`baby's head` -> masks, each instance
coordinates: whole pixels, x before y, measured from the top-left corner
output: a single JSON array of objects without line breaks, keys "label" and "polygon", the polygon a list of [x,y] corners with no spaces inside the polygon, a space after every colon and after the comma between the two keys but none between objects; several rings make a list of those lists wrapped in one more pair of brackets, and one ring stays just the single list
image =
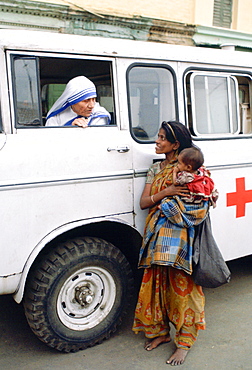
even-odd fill
[{"label": "baby's head", "polygon": [[177,167],[180,171],[195,172],[202,166],[204,162],[204,158],[203,154],[199,148],[195,147],[191,147],[189,148],[183,149],[178,156],[178,163]]}]

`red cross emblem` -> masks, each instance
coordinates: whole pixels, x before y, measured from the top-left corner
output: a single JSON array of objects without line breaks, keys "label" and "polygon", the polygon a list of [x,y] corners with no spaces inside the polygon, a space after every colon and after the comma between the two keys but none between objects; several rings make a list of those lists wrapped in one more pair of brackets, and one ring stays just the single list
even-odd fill
[{"label": "red cross emblem", "polygon": [[227,193],[227,206],[236,206],[236,218],[245,216],[245,207],[246,203],[252,202],[252,190],[245,190],[245,178],[243,177],[241,178],[236,178],[236,191],[237,192]]}]

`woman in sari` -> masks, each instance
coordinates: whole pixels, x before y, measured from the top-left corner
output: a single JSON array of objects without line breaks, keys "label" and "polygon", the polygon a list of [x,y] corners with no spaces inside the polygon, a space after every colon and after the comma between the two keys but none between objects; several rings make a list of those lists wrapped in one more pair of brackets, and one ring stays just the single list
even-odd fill
[{"label": "woman in sari", "polygon": [[68,82],[63,93],[56,101],[48,112],[47,117],[46,126],[75,126],[86,127],[90,125],[104,125],[110,123],[110,115],[105,108],[100,106],[96,100],[97,94],[95,84],[84,76],[77,76]]},{"label": "woman in sari", "polygon": [[[165,159],[152,165],[149,170],[145,187],[141,196],[140,205],[142,209],[149,208],[149,213],[147,217],[142,247],[140,251],[139,267],[144,269],[143,277],[135,312],[133,331],[137,333],[143,331],[148,340],[144,348],[149,351],[161,344],[171,341],[169,324],[172,323],[176,330],[175,340],[176,350],[166,362],[172,365],[179,365],[183,363],[188,352],[196,340],[199,329],[205,329],[204,312],[204,295],[201,287],[195,284],[192,278],[192,246],[194,234],[194,227],[206,218],[209,208],[209,201],[203,201],[198,204],[191,204],[185,205],[179,197],[188,195],[188,188],[184,186],[176,186],[172,183],[173,169],[177,163],[177,156],[181,150],[192,146],[191,135],[185,126],[178,122],[163,122],[156,143],[156,154],[165,154]],[[165,210],[161,211],[164,202]]]}]

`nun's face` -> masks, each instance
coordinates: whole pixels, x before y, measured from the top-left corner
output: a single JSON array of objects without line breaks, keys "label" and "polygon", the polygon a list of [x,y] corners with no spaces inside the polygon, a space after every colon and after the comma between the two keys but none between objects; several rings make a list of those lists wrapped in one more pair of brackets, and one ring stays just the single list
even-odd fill
[{"label": "nun's face", "polygon": [[96,102],[96,100],[95,98],[91,98],[79,102],[71,106],[72,110],[78,115],[84,116],[85,117],[89,117],[91,114]]}]

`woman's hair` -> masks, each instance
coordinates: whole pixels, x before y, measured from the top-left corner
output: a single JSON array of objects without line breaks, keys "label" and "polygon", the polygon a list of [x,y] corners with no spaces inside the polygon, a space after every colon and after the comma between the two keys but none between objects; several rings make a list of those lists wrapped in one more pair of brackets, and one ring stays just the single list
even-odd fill
[{"label": "woman's hair", "polygon": [[166,138],[169,142],[174,143],[178,141],[180,145],[178,149],[178,153],[180,153],[183,149],[188,148],[193,146],[191,135],[189,131],[182,123],[175,121],[163,121],[161,127],[161,128],[165,130],[166,136]]},{"label": "woman's hair", "polygon": [[181,158],[183,163],[187,165],[191,165],[193,171],[195,171],[197,170],[203,165],[204,161],[204,157],[202,152],[199,148],[194,146],[195,147],[187,148],[183,149],[180,153]]}]

